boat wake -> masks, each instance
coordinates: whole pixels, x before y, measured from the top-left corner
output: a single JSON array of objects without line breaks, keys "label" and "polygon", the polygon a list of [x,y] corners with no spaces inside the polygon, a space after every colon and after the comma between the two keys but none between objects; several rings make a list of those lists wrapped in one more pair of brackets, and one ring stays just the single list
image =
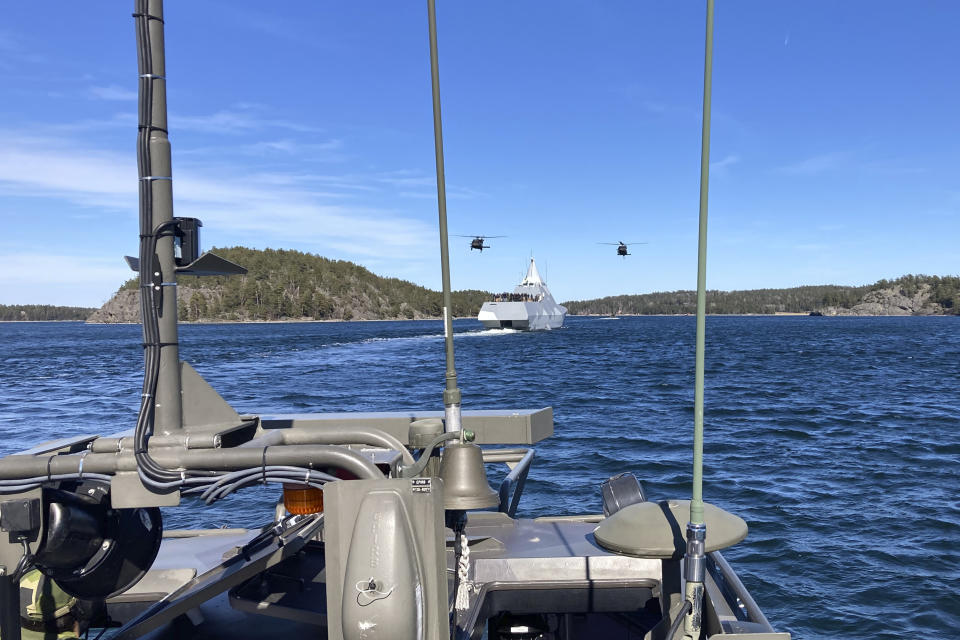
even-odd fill
[{"label": "boat wake", "polygon": [[455,334],[454,338],[481,337],[489,337],[525,333],[522,330],[509,328],[497,328],[493,329],[487,329],[456,334]]}]

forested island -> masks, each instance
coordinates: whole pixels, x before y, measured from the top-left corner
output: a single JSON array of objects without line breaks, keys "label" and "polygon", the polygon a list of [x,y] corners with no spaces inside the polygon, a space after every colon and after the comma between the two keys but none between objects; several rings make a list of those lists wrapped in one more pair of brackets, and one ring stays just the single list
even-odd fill
[{"label": "forested island", "polygon": [[[216,322],[348,320],[387,320],[439,318],[442,312],[442,294],[397,278],[381,277],[356,264],[292,250],[258,250],[234,247],[213,249],[219,255],[248,269],[245,276],[215,277],[178,276],[178,314],[181,321]],[[708,291],[707,314],[745,314],[768,315],[783,313],[823,315],[960,315],[960,276],[909,275],[858,287],[830,285],[734,291]],[[138,279],[131,277],[101,309],[44,305],[0,305],[0,321],[30,321],[81,320],[97,323],[139,323]],[[563,302],[571,315],[682,315],[696,313],[695,291],[674,291]],[[470,290],[453,292],[453,316],[474,318],[483,302],[492,296],[486,291]]]},{"label": "forested island", "polygon": [[[931,315],[960,314],[960,276],[945,276],[907,275],[894,280],[881,280],[871,285],[852,287],[831,285],[805,286],[787,289],[763,289],[736,291],[707,291],[707,314],[770,314],[785,313],[827,315]],[[569,313],[576,315],[661,315],[692,314],[696,312],[696,291],[675,291],[635,295],[614,296],[591,300],[563,302]]]},{"label": "forested island", "polygon": [[[202,277],[178,276],[179,320],[190,321],[371,320],[436,318],[442,314],[442,294],[400,279],[377,276],[365,268],[348,261],[334,260],[294,250],[257,250],[240,247],[211,249],[214,253],[248,269],[247,275]],[[111,300],[89,318],[89,322],[139,322],[138,279],[133,278],[124,284]],[[474,316],[490,294],[483,291],[453,291],[452,310],[454,316]]]},{"label": "forested island", "polygon": [[84,321],[97,309],[93,308],[47,305],[0,305],[0,321]]}]

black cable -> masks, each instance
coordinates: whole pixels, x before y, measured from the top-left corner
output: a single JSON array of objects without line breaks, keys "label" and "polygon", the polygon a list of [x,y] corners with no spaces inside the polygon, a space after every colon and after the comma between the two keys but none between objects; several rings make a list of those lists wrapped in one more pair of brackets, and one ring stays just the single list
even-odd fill
[{"label": "black cable", "polygon": [[666,640],[673,640],[675,635],[684,619],[686,614],[691,610],[692,606],[691,601],[686,600],[677,615],[674,619],[669,631],[666,636]]},{"label": "black cable", "polygon": [[17,584],[19,581],[26,569],[32,561],[32,554],[29,548],[29,545],[25,536],[20,536],[18,539],[23,547],[23,552],[19,561],[11,575],[12,578]]},{"label": "black cable", "polygon": [[162,21],[159,17],[149,15],[149,0],[137,0],[134,13],[138,56],[139,86],[137,150],[139,184],[139,220],[140,224],[139,269],[140,308],[143,331],[144,373],[140,408],[134,432],[134,454],[141,478],[148,486],[162,490],[179,489],[186,495],[199,494],[208,504],[254,482],[298,482],[311,486],[322,487],[323,482],[336,479],[326,474],[297,467],[283,467],[266,465],[266,449],[260,467],[227,473],[211,471],[181,471],[164,468],[149,455],[149,440],[154,431],[156,398],[162,348],[167,345],[161,342],[159,324],[161,310],[157,303],[156,283],[153,276],[158,239],[168,235],[179,222],[170,219],[153,227],[153,173],[150,150],[150,136],[155,131],[166,131],[153,123],[154,83],[158,78],[154,75],[150,20]]},{"label": "black cable", "polygon": [[177,475],[163,469],[153,461],[147,450],[147,442],[153,431],[156,386],[159,378],[159,330],[154,301],[152,271],[158,233],[163,231],[162,225],[152,229],[152,181],[144,179],[152,175],[149,146],[152,121],[153,95],[153,65],[147,0],[137,0],[135,18],[138,54],[139,88],[137,151],[139,186],[139,219],[140,223],[139,272],[140,306],[144,348],[144,378],[142,387],[141,404],[134,435],[134,453],[140,473],[146,483],[156,486],[176,481]]},{"label": "black cable", "polygon": [[[141,316],[144,328],[145,370],[141,406],[134,435],[134,452],[141,474],[147,483],[162,489],[171,489],[183,485],[186,479],[187,473],[165,469],[154,461],[148,450],[148,439],[153,434],[156,391],[159,379],[160,354],[163,344],[160,339],[158,314],[155,302],[155,291],[150,269],[147,265],[152,263],[158,240],[178,224],[176,220],[168,220],[154,227],[149,234],[142,234],[140,274],[141,292]],[[216,472],[190,472],[190,475],[215,476]]]}]

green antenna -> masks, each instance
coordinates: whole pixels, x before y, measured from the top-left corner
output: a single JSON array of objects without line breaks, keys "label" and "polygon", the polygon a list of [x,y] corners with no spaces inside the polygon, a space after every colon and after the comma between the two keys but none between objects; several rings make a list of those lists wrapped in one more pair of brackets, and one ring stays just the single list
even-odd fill
[{"label": "green antenna", "polygon": [[702,488],[703,444],[703,419],[706,275],[707,223],[709,176],[709,158],[713,35],[714,0],[707,0],[706,23],[704,84],[700,190],[697,292],[695,389],[693,477],[692,498],[690,506],[690,520],[687,525],[687,550],[685,570],[686,584],[686,599],[690,605],[684,624],[686,638],[699,638],[701,630],[703,591],[704,587],[706,526],[704,522]]},{"label": "green antenna", "polygon": [[427,0],[428,14],[434,127],[438,200],[442,279],[443,314],[446,360],[446,383],[443,395],[445,408],[445,432],[461,431],[461,393],[457,385],[457,375],[455,370],[452,319],[452,311],[450,277],[444,167],[439,78],[435,0]]},{"label": "green antenna", "polygon": [[703,523],[702,476],[703,440],[703,406],[704,384],[706,259],[709,175],[712,63],[714,0],[707,0],[707,16],[702,137],[700,190],[697,292],[695,394],[693,488],[691,508],[691,523]]}]

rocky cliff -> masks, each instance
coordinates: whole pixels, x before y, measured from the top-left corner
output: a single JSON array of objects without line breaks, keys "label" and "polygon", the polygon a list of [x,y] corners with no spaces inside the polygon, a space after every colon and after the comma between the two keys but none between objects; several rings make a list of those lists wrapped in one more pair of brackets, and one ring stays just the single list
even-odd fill
[{"label": "rocky cliff", "polygon": [[829,306],[819,310],[823,315],[840,316],[901,316],[924,315],[942,315],[948,312],[943,305],[932,300],[932,287],[928,284],[921,284],[916,291],[910,292],[898,286],[871,291],[865,294],[860,302],[848,308]]},{"label": "rocky cliff", "polygon": [[104,306],[98,309],[87,318],[87,323],[140,323],[139,304],[139,296],[137,290],[122,289],[115,294]]}]

